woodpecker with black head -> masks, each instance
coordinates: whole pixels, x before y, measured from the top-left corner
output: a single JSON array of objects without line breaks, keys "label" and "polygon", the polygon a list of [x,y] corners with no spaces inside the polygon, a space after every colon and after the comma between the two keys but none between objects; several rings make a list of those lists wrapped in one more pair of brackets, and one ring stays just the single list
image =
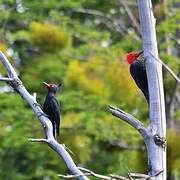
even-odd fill
[{"label": "woodpecker with black head", "polygon": [[43,107],[43,111],[48,117],[52,123],[53,127],[53,134],[55,139],[56,139],[58,135],[59,137],[60,120],[60,106],[55,96],[55,95],[59,89],[61,85],[60,83],[59,85],[53,84],[49,84],[45,82],[42,83],[47,87],[48,91],[48,93],[45,99],[45,101]]},{"label": "woodpecker with black head", "polygon": [[131,52],[127,54],[127,61],[130,65],[130,73],[136,83],[136,84],[140,89],[144,95],[148,103],[149,103],[149,97],[148,84],[146,70],[145,64],[144,60],[138,60],[138,57],[144,52],[142,51],[138,53]]}]

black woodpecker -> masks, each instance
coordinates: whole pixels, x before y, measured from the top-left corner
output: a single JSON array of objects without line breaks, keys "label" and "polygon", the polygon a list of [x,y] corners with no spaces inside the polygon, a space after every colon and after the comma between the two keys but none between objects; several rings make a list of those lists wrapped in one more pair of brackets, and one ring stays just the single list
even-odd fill
[{"label": "black woodpecker", "polygon": [[60,83],[59,85],[53,84],[49,84],[45,82],[42,83],[47,87],[48,91],[48,93],[45,99],[45,101],[43,107],[43,111],[48,117],[52,123],[53,127],[53,134],[55,139],[56,139],[58,135],[59,137],[60,120],[60,106],[55,96],[56,93],[59,89],[61,85]]},{"label": "black woodpecker", "polygon": [[143,52],[142,50],[140,53],[136,53],[132,52],[127,54],[127,61],[130,65],[130,73],[136,83],[136,84],[140,89],[144,95],[149,105],[149,97],[148,84],[146,70],[145,64],[143,60],[138,60],[138,58]]}]

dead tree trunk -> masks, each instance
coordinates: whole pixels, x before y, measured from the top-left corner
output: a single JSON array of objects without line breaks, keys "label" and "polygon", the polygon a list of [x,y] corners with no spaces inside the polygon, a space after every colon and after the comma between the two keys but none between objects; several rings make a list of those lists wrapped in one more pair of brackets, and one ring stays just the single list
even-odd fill
[{"label": "dead tree trunk", "polygon": [[156,21],[153,15],[153,12],[151,0],[138,0],[138,8],[140,20],[141,33],[143,40],[143,45],[144,55],[146,63],[147,74],[150,99],[150,128],[149,126],[151,132],[154,137],[154,141],[149,141],[148,145],[148,157],[150,168],[150,174],[154,174],[162,170],[164,171],[155,179],[162,180],[166,180],[166,149],[157,141],[161,140],[161,143],[166,136],[166,123],[165,116],[164,93],[163,87],[162,70],[162,65],[156,62],[154,57],[158,57],[158,52],[156,36],[155,27]]}]

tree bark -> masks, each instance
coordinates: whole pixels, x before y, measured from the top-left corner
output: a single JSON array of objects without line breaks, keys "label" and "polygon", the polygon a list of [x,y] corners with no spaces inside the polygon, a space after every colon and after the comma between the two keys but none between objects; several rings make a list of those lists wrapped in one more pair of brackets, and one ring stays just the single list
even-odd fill
[{"label": "tree bark", "polygon": [[[146,65],[147,74],[150,100],[150,131],[152,132],[152,136],[158,135],[162,139],[166,137],[166,122],[165,115],[164,94],[162,74],[162,65],[156,62],[156,61],[152,54],[158,58],[158,52],[156,36],[155,27],[155,23],[156,21],[153,15],[153,12],[151,0],[138,0],[138,8],[140,20],[141,33],[143,40],[143,48]],[[160,171],[164,171],[156,177],[156,180],[166,180],[166,147],[159,146],[157,142],[151,137],[152,140],[147,144],[148,148],[148,157],[150,169],[150,174],[152,175]]]}]

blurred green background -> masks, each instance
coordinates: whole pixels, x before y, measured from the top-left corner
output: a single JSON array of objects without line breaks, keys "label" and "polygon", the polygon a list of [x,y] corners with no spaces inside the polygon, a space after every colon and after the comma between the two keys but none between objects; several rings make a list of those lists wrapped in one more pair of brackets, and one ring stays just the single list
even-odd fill
[{"label": "blurred green background", "polygon": [[[139,30],[139,22],[136,1],[108,0],[40,0],[0,0],[0,48],[8,57],[19,73],[20,77],[30,93],[36,92],[39,104],[43,104],[44,98],[47,93],[41,82],[45,81],[57,83],[62,82],[64,86],[57,95],[58,99],[61,103],[62,113],[60,142],[65,144],[74,153],[73,158],[77,165],[81,165],[101,174],[115,173],[121,175],[127,175],[128,171],[146,173],[148,168],[145,147],[140,135],[132,128],[111,115],[106,107],[110,104],[119,107],[132,114],[144,123],[148,125],[148,107],[144,97],[138,89],[129,74],[129,67],[125,60],[127,52],[142,50],[142,42]],[[1,82],[0,87],[0,179],[7,180],[41,180],[58,179],[57,174],[69,173],[63,162],[46,144],[28,142],[28,138],[44,138],[42,127],[29,106],[15,92],[11,92],[7,85]],[[180,68],[179,56],[180,38],[179,10],[180,2],[176,0],[167,1],[163,0],[153,0],[154,15],[157,19],[157,33],[160,58],[177,73]],[[180,93],[173,78],[164,70],[164,81],[167,113],[168,135],[168,180],[180,177],[180,143],[179,138],[180,130]],[[5,70],[0,64],[0,75],[7,75]],[[176,88],[176,95],[172,94]]]}]

